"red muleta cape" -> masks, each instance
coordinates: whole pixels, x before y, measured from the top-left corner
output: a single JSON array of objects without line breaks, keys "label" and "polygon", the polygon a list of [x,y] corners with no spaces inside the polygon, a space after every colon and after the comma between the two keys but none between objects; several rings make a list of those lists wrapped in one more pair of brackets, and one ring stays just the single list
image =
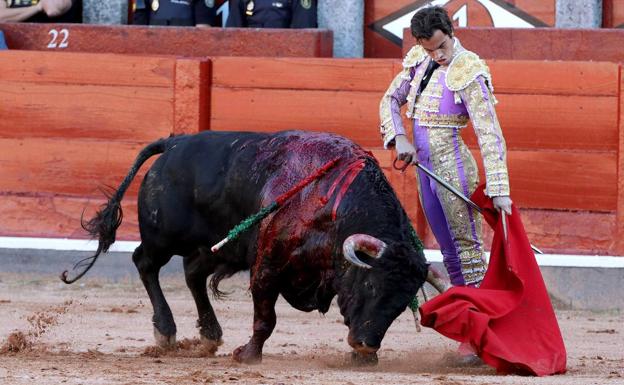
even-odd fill
[{"label": "red muleta cape", "polygon": [[420,306],[421,324],[434,329],[445,336],[470,345],[477,355],[487,364],[495,368],[500,373],[511,373],[542,376],[566,372],[566,350],[546,288],[517,209],[513,207],[512,215],[507,215],[508,243],[504,242],[503,231],[498,212],[493,208],[491,200],[483,194],[484,189],[481,185],[472,196],[472,200],[483,209],[485,219],[495,231],[491,251],[489,266],[480,288],[454,287]]}]

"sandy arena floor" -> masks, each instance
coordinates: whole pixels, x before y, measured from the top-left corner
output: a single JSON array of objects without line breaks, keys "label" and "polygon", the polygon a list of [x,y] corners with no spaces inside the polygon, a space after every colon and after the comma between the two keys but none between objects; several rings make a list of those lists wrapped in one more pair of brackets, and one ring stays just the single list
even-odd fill
[{"label": "sandy arena floor", "polygon": [[212,301],[224,331],[224,343],[215,357],[207,356],[198,345],[194,304],[181,276],[164,280],[163,286],[177,322],[179,347],[177,351],[163,353],[153,346],[150,303],[138,279],[117,284],[88,277],[71,286],[64,285],[55,277],[44,277],[0,274],[0,384],[7,384],[216,384],[428,384],[447,385],[470,384],[584,384],[624,384],[624,313],[559,310],[558,316],[568,351],[568,374],[543,378],[497,375],[489,367],[465,368],[450,365],[444,356],[454,351],[457,344],[427,328],[416,334],[411,312],[404,312],[389,329],[379,354],[379,366],[364,368],[351,366],[348,359],[349,347],[346,342],[347,329],[335,304],[326,315],[298,312],[281,299],[277,304],[278,323],[272,336],[265,345],[263,363],[252,366],[237,364],[229,356],[232,350],[247,341],[251,333],[252,305],[244,275],[224,280],[220,288],[233,292],[225,300]]}]

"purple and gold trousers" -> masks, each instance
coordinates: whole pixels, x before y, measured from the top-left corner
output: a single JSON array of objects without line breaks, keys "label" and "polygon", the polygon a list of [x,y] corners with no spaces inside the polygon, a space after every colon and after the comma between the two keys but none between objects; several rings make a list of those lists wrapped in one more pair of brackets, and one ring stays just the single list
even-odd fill
[{"label": "purple and gold trousers", "polygon": [[[483,258],[482,221],[479,213],[417,168],[420,201],[431,229],[441,249],[444,264],[454,286],[479,285],[485,273],[486,265]],[[474,192],[478,184],[478,170],[475,160],[460,136],[460,128],[436,127],[423,127],[414,122],[414,143],[417,150],[419,162],[468,197]]]}]

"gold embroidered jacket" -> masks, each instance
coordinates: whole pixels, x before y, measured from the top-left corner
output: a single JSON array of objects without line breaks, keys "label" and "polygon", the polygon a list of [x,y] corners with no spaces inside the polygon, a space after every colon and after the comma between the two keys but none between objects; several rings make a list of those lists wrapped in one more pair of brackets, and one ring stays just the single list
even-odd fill
[{"label": "gold embroidered jacket", "polygon": [[508,173],[506,163],[506,146],[494,107],[496,100],[494,96],[490,72],[486,64],[475,53],[465,50],[455,38],[455,54],[450,64],[446,67],[440,67],[434,71],[429,83],[421,95],[416,94],[425,71],[431,59],[421,46],[415,46],[408,53],[403,62],[403,69],[395,78],[382,98],[380,105],[380,129],[385,148],[391,145],[396,135],[405,133],[400,112],[401,106],[407,103],[407,116],[414,120],[415,126],[431,129],[456,129],[464,127],[470,119],[475,130],[484,164],[486,179],[486,192],[490,197],[509,195]]}]

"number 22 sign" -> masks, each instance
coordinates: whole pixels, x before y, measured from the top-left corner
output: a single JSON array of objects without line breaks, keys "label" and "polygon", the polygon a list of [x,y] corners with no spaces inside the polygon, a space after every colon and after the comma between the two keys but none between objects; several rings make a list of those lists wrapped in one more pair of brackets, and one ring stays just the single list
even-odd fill
[{"label": "number 22 sign", "polygon": [[51,29],[48,33],[51,38],[47,46],[48,49],[54,49],[58,48],[61,49],[69,47],[69,33],[68,29],[64,28],[60,30],[55,29]]}]

